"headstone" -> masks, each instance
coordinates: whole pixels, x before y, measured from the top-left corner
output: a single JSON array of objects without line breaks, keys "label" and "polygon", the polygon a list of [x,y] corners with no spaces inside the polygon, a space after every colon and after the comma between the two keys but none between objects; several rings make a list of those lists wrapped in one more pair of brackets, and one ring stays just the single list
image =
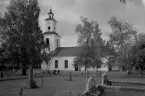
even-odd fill
[{"label": "headstone", "polygon": [[127,75],[129,75],[129,70],[126,71]]},{"label": "headstone", "polygon": [[70,71],[69,80],[72,81],[72,73]]},{"label": "headstone", "polygon": [[84,91],[89,91],[89,90],[92,85],[91,86],[92,82],[91,84],[92,78],[93,77],[91,77],[87,79],[86,84],[86,90]]},{"label": "headstone", "polygon": [[133,67],[133,72],[135,72],[135,67]]},{"label": "headstone", "polygon": [[128,70],[126,71],[127,75],[128,75],[132,73],[130,70]]},{"label": "headstone", "polygon": [[28,82],[27,84],[28,88],[38,88],[38,85],[37,87],[35,80],[34,82],[33,70],[32,65],[29,69]]},{"label": "headstone", "polygon": [[108,80],[107,74],[105,73],[103,73],[102,78],[102,85],[112,85],[112,82]]}]

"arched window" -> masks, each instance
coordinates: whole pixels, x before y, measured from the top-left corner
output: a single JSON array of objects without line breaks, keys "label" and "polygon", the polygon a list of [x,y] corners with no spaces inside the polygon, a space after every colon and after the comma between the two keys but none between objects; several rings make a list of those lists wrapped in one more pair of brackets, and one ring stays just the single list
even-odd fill
[{"label": "arched window", "polygon": [[51,27],[49,25],[48,30],[51,30]]},{"label": "arched window", "polygon": [[55,68],[58,68],[58,60],[55,60]]},{"label": "arched window", "polygon": [[46,38],[46,42],[49,46],[49,38]]},{"label": "arched window", "polygon": [[65,66],[63,67],[68,68],[68,60],[65,60]]}]

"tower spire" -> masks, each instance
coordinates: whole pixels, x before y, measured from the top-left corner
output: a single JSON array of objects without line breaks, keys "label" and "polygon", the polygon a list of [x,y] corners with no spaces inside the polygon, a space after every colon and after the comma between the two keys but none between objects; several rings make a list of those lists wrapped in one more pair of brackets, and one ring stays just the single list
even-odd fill
[{"label": "tower spire", "polygon": [[53,14],[51,6],[49,6],[49,10],[50,9],[48,14],[49,16],[49,18],[53,18],[54,16],[54,14]]}]

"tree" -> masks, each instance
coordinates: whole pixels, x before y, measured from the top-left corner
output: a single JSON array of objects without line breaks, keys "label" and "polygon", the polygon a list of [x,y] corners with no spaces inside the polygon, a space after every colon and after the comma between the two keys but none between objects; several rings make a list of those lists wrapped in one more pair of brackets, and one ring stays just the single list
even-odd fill
[{"label": "tree", "polygon": [[108,23],[109,23],[111,27],[113,32],[109,34],[111,35],[109,35],[110,39],[109,42],[110,42],[116,51],[117,55],[118,53],[118,58],[120,59],[118,59],[121,64],[121,67],[124,67],[123,62],[124,64],[124,60],[125,58],[123,57],[127,57],[127,54],[126,54],[129,47],[128,46],[128,40],[130,39],[130,35],[132,35],[136,34],[136,32],[133,28],[131,24],[127,22],[123,22],[118,20],[117,17],[113,16],[109,21]]},{"label": "tree", "polygon": [[145,38],[144,40],[145,36],[144,34],[139,34],[139,37],[137,42],[133,47],[132,45],[131,50],[132,54],[131,52],[132,57],[130,61],[131,63],[132,61],[132,66],[138,67],[140,70],[141,75],[142,73],[142,71],[145,67],[145,54],[144,56],[145,52]]},{"label": "tree", "polygon": [[116,56],[118,55],[113,45],[110,41],[104,41],[105,43],[103,45],[102,50],[105,54],[105,56],[106,56],[108,60],[107,64],[109,69],[109,71],[111,71],[113,66],[115,62]]},{"label": "tree", "polygon": [[41,51],[45,42],[43,40],[43,35],[38,24],[38,20],[40,11],[40,7],[39,9],[37,0],[11,0],[10,3],[11,4],[7,7],[7,11],[5,14],[5,23],[4,23],[6,27],[4,31],[7,37],[8,37],[6,41],[7,49],[7,51],[5,51],[7,58],[9,58],[12,64],[17,64],[22,65],[22,75],[26,75],[26,68],[30,65],[41,63],[42,59],[42,55]]},{"label": "tree", "polygon": [[86,18],[82,18],[82,24],[77,25],[75,32],[77,33],[78,37],[78,46],[82,48],[83,51],[81,53],[79,57],[78,55],[78,57],[74,59],[74,63],[76,67],[77,66],[85,67],[85,71],[88,68],[97,68],[95,67],[99,68],[102,62],[101,59],[101,48],[103,40],[102,40],[101,36],[101,32],[99,28],[99,24],[95,21],[90,21]]},{"label": "tree", "polygon": [[140,72],[142,75],[142,71],[145,67],[145,49],[143,49],[139,50],[135,55],[135,58],[134,58],[136,62],[135,66],[140,68]]}]

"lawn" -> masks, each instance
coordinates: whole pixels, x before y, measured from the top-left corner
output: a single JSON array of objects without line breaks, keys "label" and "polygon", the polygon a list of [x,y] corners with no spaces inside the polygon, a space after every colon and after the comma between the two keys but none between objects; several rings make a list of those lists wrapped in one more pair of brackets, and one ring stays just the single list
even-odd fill
[{"label": "lawn", "polygon": [[[35,78],[35,80],[39,88],[35,89],[24,89],[23,94],[23,96],[69,96],[69,92],[70,92],[75,95],[72,96],[76,96],[76,94],[81,93],[85,90],[85,77],[83,76],[78,76],[79,73],[73,73],[73,81],[68,81],[69,77],[68,74],[70,73],[65,73],[65,75],[62,71],[62,74],[59,76],[50,76],[48,75],[43,78],[43,87],[42,84],[42,79],[40,78]],[[22,80],[5,81],[1,81],[0,84],[0,96],[18,96],[19,92],[20,92],[20,88],[21,88],[26,84],[27,80],[28,79],[24,79]],[[143,77],[135,77],[131,75],[129,76],[126,75],[125,72],[109,72],[108,75],[109,79],[113,80],[122,81],[139,82],[145,82],[145,78]],[[140,94],[142,93],[124,92],[120,92],[117,90],[119,92],[113,91],[106,91],[110,94],[117,94],[119,95],[104,95],[107,96],[123,96],[118,93],[122,94],[126,94],[124,96],[144,96]],[[100,74],[93,73],[92,76],[95,76],[96,82],[96,84],[101,84],[101,76],[98,75]]]},{"label": "lawn", "polygon": [[[37,85],[41,88],[35,89],[24,89],[24,95],[22,96],[68,96],[69,92],[72,92],[72,94],[82,93],[84,91],[85,87],[85,78],[83,77],[77,77],[79,76],[73,77],[73,81],[69,81],[68,76],[51,76],[49,77],[45,77],[43,81],[43,87],[42,84],[41,79],[37,78],[38,79],[35,79],[37,83]],[[0,82],[0,96],[18,96],[17,94],[19,93],[20,89],[27,81],[27,79],[23,79],[25,80],[20,80],[8,81]],[[100,81],[99,79],[98,82]]]}]

